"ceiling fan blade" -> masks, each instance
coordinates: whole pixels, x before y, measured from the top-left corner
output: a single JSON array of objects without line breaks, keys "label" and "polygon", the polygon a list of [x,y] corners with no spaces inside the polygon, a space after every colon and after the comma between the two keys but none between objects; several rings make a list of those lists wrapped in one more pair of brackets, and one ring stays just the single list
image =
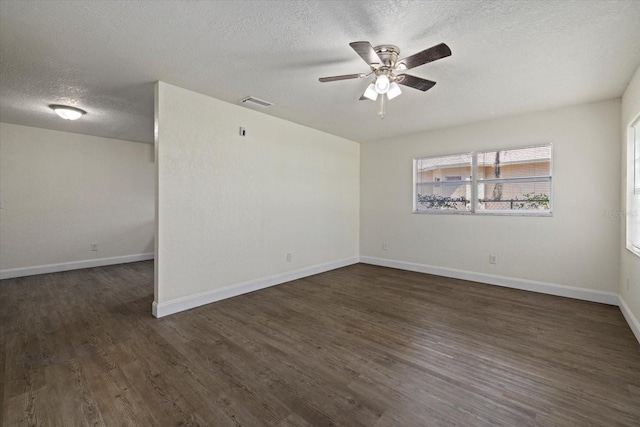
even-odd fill
[{"label": "ceiling fan blade", "polygon": [[446,44],[442,43],[417,53],[401,60],[397,63],[399,69],[410,69],[451,55],[451,50]]},{"label": "ceiling fan blade", "polygon": [[362,59],[370,65],[375,64],[381,64],[382,61],[373,48],[369,42],[365,41],[359,41],[350,43],[350,45]]},{"label": "ceiling fan blade", "polygon": [[366,75],[362,73],[357,73],[355,74],[341,75],[326,77],[319,78],[320,83],[321,82],[329,82],[342,80],[353,79],[362,78],[366,77]]},{"label": "ceiling fan blade", "polygon": [[400,74],[396,76],[396,81],[397,83],[423,91],[426,91],[433,87],[436,83],[436,82],[406,74]]}]

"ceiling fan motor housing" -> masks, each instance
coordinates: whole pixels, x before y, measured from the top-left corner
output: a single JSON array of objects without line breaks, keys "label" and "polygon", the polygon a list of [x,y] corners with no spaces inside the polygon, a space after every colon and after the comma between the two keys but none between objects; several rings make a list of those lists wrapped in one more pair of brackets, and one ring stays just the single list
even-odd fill
[{"label": "ceiling fan motor housing", "polygon": [[400,49],[396,46],[392,45],[381,45],[373,48],[382,62],[381,67],[392,69],[394,68],[398,59],[400,53]]}]

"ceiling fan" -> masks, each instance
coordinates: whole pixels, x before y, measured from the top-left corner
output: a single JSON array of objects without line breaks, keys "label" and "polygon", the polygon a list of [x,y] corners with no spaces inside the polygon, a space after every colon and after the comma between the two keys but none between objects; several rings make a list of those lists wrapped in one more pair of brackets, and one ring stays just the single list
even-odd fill
[{"label": "ceiling fan", "polygon": [[329,82],[343,80],[365,78],[375,73],[375,80],[368,85],[360,100],[369,99],[374,101],[380,96],[380,105],[379,114],[380,118],[384,118],[385,110],[385,96],[389,101],[402,93],[398,84],[425,91],[433,87],[436,82],[406,74],[397,72],[408,70],[451,55],[451,50],[446,44],[442,43],[400,60],[398,60],[400,49],[393,45],[382,45],[374,47],[367,41],[357,41],[349,44],[355,51],[372,69],[368,74],[360,73],[318,78],[320,82]]}]

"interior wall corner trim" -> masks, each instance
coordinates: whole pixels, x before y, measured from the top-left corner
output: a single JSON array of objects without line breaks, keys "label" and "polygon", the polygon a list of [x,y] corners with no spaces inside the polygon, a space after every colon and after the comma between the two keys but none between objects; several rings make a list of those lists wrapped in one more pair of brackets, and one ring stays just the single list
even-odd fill
[{"label": "interior wall corner trim", "polygon": [[619,298],[619,306],[622,313],[625,319],[629,325],[632,331],[639,343],[640,343],[640,321],[635,317],[630,309],[622,297],[621,295]]},{"label": "interior wall corner trim", "polygon": [[361,256],[359,260],[363,263],[411,271],[424,273],[494,285],[547,294],[618,306],[619,304],[619,297],[617,293],[587,289],[551,283],[480,273],[469,271],[394,260],[373,257]]},{"label": "interior wall corner trim", "polygon": [[140,254],[136,254],[103,258],[82,260],[60,263],[17,268],[0,270],[0,280],[27,276],[51,273],[81,269],[121,264],[142,261],[150,260],[154,259],[154,253],[144,253]]},{"label": "interior wall corner trim", "polygon": [[152,312],[155,317],[159,318],[225,299],[295,280],[358,263],[359,261],[358,256],[345,259],[324,263],[287,272],[232,285],[164,302],[158,303],[155,300],[152,304]]}]

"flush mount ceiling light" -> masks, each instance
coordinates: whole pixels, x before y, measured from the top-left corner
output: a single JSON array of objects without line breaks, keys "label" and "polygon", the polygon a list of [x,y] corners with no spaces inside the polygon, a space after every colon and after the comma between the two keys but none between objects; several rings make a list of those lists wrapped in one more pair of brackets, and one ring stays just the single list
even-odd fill
[{"label": "flush mount ceiling light", "polygon": [[60,117],[66,120],[76,120],[78,119],[87,112],[78,108],[68,106],[53,104],[48,106]]},{"label": "flush mount ceiling light", "polygon": [[350,42],[350,45],[363,60],[370,66],[371,70],[368,74],[360,73],[319,78],[320,82],[328,82],[341,80],[365,78],[375,73],[375,80],[368,85],[360,100],[369,99],[375,101],[380,98],[380,108],[378,114],[380,118],[384,118],[385,110],[385,99],[390,100],[402,94],[399,84],[425,91],[433,87],[436,83],[432,81],[402,73],[396,75],[396,72],[408,70],[451,55],[451,50],[446,44],[442,43],[405,58],[398,60],[401,49],[392,45],[382,45],[374,47],[367,41]]}]

